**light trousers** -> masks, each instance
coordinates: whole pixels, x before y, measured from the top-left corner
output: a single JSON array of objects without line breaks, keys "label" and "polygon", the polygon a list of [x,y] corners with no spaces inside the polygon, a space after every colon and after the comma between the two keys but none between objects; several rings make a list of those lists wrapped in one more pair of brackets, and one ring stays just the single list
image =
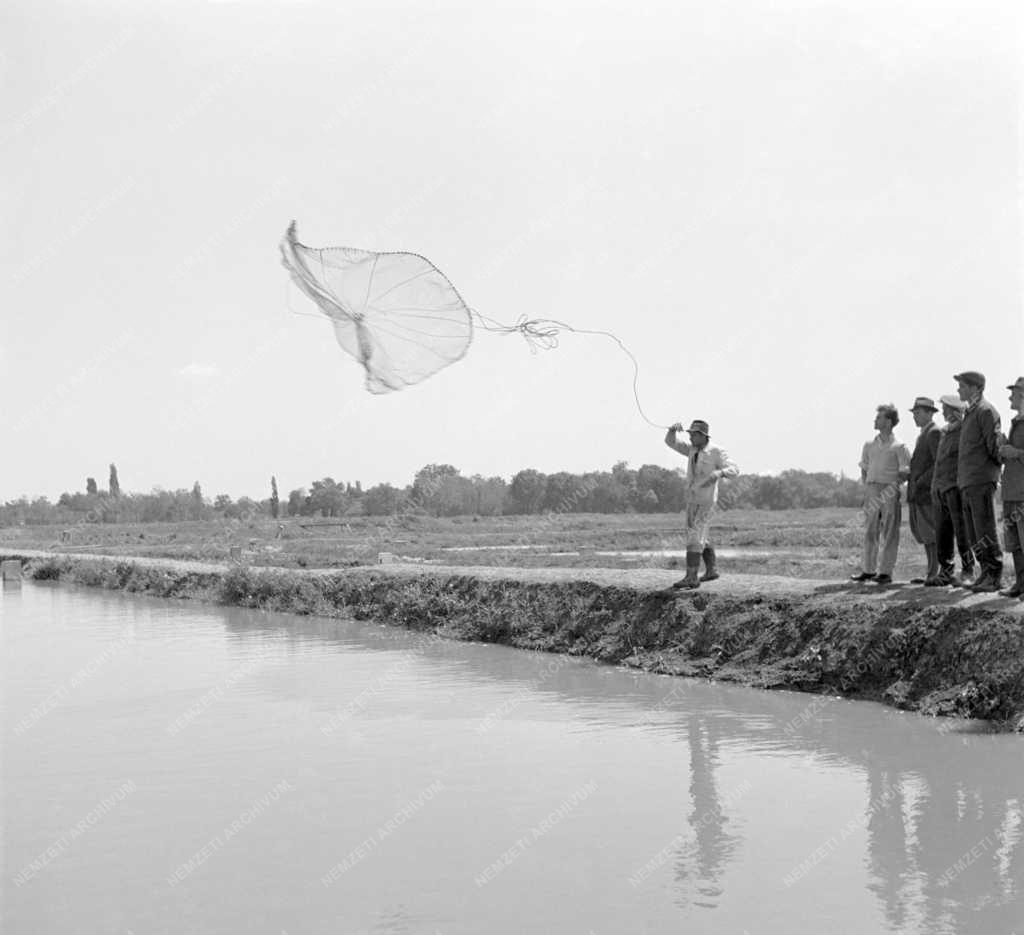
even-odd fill
[{"label": "light trousers", "polygon": [[867,483],[864,510],[866,524],[862,568],[864,573],[892,575],[898,554],[902,513],[898,484],[885,484]]},{"label": "light trousers", "polygon": [[702,551],[708,544],[711,518],[716,508],[714,503],[697,503],[688,505],[686,511],[686,529],[687,551]]}]

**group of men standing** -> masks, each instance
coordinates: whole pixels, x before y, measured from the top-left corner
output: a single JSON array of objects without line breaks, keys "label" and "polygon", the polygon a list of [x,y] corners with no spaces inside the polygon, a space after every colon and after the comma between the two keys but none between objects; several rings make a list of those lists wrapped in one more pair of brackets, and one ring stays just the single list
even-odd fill
[{"label": "group of men standing", "polygon": [[[906,482],[910,529],[916,541],[924,546],[927,564],[924,577],[910,581],[928,586],[953,586],[1024,599],[1024,375],[1007,387],[1014,416],[1007,436],[1002,433],[999,412],[985,397],[986,378],[975,370],[956,374],[957,393],[939,397],[944,426],[934,423],[939,409],[930,397],[918,396],[910,410],[919,431],[913,452],[893,434],[900,417],[895,405],[878,405],[874,425],[878,435],[864,445],[860,463],[866,525],[861,571],[850,577],[857,582],[891,583],[900,541],[902,483]],[[686,576],[672,586],[688,590],[719,577],[715,551],[709,540],[709,526],[716,507],[719,479],[737,477],[738,469],[724,449],[711,445],[709,423],[695,419],[687,430],[689,443],[677,438],[683,427],[679,422],[669,428],[664,443],[687,458]],[[1002,591],[1003,558],[997,531],[995,492],[1002,483],[1004,542],[1012,557],[1015,580],[1009,589]],[[956,574],[956,555],[960,556],[960,574]],[[699,574],[702,560],[706,573]]]},{"label": "group of men standing", "polygon": [[[916,541],[924,546],[927,566],[924,578],[911,580],[929,586],[959,586],[977,592],[997,592],[1024,600],[1024,376],[1008,386],[1010,406],[1015,412],[1008,435],[1003,435],[998,410],[984,396],[986,378],[976,370],[956,374],[957,393],[939,397],[945,426],[935,425],[936,406],[930,397],[917,397],[910,411],[919,430],[913,453],[892,433],[900,418],[894,405],[878,406],[875,419],[876,437],[864,445],[860,464],[865,490],[866,526],[862,569],[852,580],[891,584],[899,546],[901,515],[900,487],[906,480],[910,529]],[[1002,482],[1004,542],[1013,559],[1015,581],[1009,589],[1001,591],[1003,566],[995,510],[995,491]],[[960,555],[961,571],[956,575],[955,554]]]}]

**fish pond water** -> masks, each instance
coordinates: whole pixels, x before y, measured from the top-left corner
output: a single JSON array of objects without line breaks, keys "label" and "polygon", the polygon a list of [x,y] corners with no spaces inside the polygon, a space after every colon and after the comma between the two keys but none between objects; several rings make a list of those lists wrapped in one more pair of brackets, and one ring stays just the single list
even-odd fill
[{"label": "fish pond water", "polygon": [[867,703],[658,677],[560,656],[444,640],[400,629],[144,598],[46,583],[8,584],[0,595],[2,638],[2,930],[5,935],[239,933],[258,935],[588,933],[903,933],[1024,933],[1024,738],[985,732],[983,725],[930,720]]}]

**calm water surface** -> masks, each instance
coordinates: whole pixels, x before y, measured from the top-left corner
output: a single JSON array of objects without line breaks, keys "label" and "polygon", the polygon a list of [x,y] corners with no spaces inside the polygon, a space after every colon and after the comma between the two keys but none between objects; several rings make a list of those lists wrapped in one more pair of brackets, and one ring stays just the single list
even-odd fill
[{"label": "calm water surface", "polygon": [[800,933],[1024,933],[1024,742],[865,704],[659,678],[560,657],[443,641],[380,627],[161,601],[53,585],[27,584],[3,590],[2,932],[13,933],[257,933],[297,935],[360,933]]}]

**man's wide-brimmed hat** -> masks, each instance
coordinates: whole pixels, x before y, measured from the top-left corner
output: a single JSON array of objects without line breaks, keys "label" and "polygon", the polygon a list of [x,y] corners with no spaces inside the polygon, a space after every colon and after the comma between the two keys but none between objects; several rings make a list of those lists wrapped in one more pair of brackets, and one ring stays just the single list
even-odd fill
[{"label": "man's wide-brimmed hat", "polygon": [[1019,389],[1024,390],[1024,375],[1017,378],[1014,384],[1008,385],[1007,389],[1013,390],[1014,389]]},{"label": "man's wide-brimmed hat", "polygon": [[954,375],[954,380],[960,381],[978,388],[984,391],[986,384],[986,378],[982,373],[974,371],[966,371]]},{"label": "man's wide-brimmed hat", "polygon": [[939,402],[943,405],[957,410],[962,412],[966,407],[967,404],[954,394],[948,394],[940,397]]},{"label": "man's wide-brimmed hat", "polygon": [[926,409],[934,412],[938,411],[933,400],[927,397],[921,396],[915,398],[913,406],[908,410],[912,412],[917,409]]},{"label": "man's wide-brimmed hat", "polygon": [[709,437],[709,426],[707,422],[703,420],[693,420],[687,431],[689,433],[699,432]]}]

